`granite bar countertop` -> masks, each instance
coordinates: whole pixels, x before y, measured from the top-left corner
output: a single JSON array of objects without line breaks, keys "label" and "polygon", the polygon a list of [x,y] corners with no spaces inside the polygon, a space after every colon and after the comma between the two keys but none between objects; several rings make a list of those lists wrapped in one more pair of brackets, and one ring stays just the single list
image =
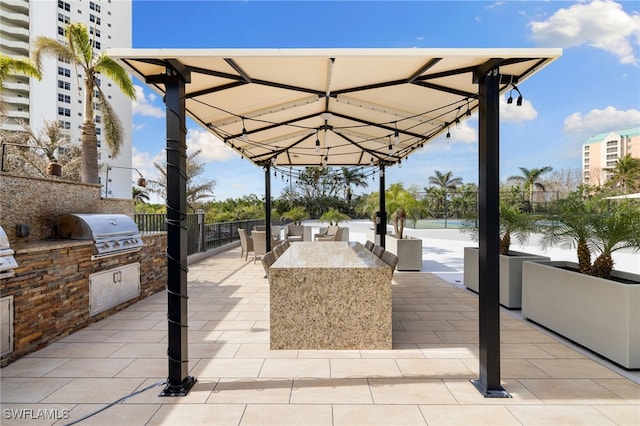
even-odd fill
[{"label": "granite bar countertop", "polygon": [[388,267],[388,265],[368,250],[361,244],[357,242],[330,241],[322,242],[308,242],[304,241],[292,243],[290,247],[276,261],[271,267],[276,269],[281,268],[375,268]]}]

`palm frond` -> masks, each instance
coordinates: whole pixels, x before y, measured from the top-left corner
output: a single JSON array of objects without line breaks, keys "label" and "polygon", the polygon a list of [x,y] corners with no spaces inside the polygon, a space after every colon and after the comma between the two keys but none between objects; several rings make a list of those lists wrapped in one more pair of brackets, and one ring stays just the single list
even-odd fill
[{"label": "palm frond", "polygon": [[39,73],[42,73],[43,69],[43,60],[46,58],[56,58],[60,57],[75,63],[76,59],[73,51],[69,46],[56,40],[46,37],[40,36],[35,39],[33,46],[34,46],[32,53],[35,66]]},{"label": "palm frond", "polygon": [[86,69],[93,68],[93,46],[87,27],[81,23],[73,23],[68,25],[66,29],[67,33],[67,38],[70,49],[76,54],[76,62],[81,63]]},{"label": "palm frond", "polygon": [[97,60],[95,66],[96,70],[110,78],[120,89],[125,95],[132,99],[136,98],[135,88],[131,79],[123,67],[105,54],[101,54]]},{"label": "palm frond", "polygon": [[99,95],[98,98],[102,114],[103,126],[105,134],[105,139],[110,150],[114,158],[118,156],[123,142],[123,138],[124,130],[116,112],[108,101],[106,96],[99,87],[97,87]]}]

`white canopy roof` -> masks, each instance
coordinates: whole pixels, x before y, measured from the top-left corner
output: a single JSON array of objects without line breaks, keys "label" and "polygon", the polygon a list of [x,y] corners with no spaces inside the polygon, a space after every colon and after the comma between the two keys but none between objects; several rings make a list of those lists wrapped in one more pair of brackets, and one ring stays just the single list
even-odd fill
[{"label": "white canopy roof", "polygon": [[136,76],[163,95],[165,86],[154,81],[153,76],[165,73],[168,64],[189,77],[186,86],[186,113],[246,158],[259,166],[274,160],[281,166],[304,166],[321,165],[326,156],[326,166],[349,166],[377,164],[392,165],[418,149],[478,108],[478,92],[477,77],[491,68],[500,67],[502,92],[509,90],[560,56],[562,49],[176,49],[113,49],[108,53]]}]

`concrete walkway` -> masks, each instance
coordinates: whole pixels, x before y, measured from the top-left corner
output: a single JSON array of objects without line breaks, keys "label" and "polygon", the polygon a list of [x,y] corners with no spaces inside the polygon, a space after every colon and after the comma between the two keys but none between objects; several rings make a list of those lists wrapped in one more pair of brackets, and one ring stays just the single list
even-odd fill
[{"label": "concrete walkway", "polygon": [[[478,376],[478,319],[477,296],[456,283],[461,277],[462,254],[458,246],[468,245],[466,238],[439,239],[432,233],[425,240],[425,271],[408,273],[395,272],[393,284],[393,351],[339,351],[269,350],[269,289],[261,264],[241,258],[238,247],[189,266],[189,369],[198,382],[186,398],[158,398],[167,374],[167,342],[166,293],[159,293],[1,369],[2,424],[62,425],[79,419],[139,390],[147,389],[126,399],[83,421],[82,425],[425,425],[557,425],[580,424],[605,425],[636,425],[640,423],[640,386],[637,372],[624,371],[519,318],[513,311],[501,311],[501,378],[512,399],[484,399],[469,381]],[[361,240],[362,236],[354,223],[351,240]]]}]

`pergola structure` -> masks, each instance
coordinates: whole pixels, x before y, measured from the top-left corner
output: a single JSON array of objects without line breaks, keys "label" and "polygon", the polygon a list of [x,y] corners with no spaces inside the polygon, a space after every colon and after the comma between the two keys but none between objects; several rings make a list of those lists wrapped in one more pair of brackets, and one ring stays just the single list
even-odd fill
[{"label": "pergola structure", "polygon": [[108,54],[164,97],[166,112],[168,259],[169,382],[163,395],[186,395],[196,380],[188,375],[186,234],[186,115],[190,117],[248,160],[265,169],[266,222],[270,223],[270,168],[274,166],[304,167],[359,166],[380,168],[380,225],[377,230],[383,245],[386,230],[384,169],[396,164],[476,111],[479,119],[479,171],[480,333],[480,376],[473,384],[487,397],[504,397],[509,395],[500,385],[500,364],[498,239],[499,231],[499,96],[505,90],[518,95],[517,105],[523,100],[517,85],[562,55],[560,49],[147,49],[114,49]]}]

